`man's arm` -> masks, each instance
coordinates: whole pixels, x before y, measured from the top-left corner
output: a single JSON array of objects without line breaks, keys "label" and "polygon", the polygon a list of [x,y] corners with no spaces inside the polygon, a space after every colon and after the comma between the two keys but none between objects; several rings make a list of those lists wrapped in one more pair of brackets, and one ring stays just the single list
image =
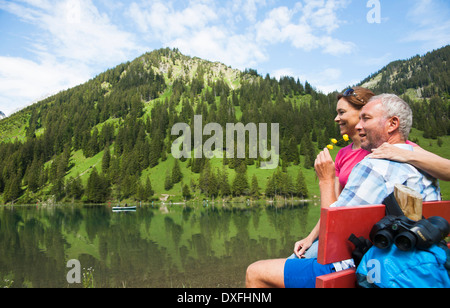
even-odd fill
[{"label": "man's arm", "polygon": [[372,162],[376,160],[366,158],[356,165],[353,169],[350,175],[346,186],[335,203],[332,204],[332,207],[352,206],[376,204],[380,204],[388,194],[387,191],[385,178],[380,174],[375,166]]}]

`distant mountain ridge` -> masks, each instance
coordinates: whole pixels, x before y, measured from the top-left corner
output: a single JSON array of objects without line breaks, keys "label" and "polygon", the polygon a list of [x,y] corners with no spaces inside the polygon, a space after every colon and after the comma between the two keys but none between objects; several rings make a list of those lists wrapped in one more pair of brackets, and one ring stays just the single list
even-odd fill
[{"label": "distant mountain ridge", "polygon": [[[336,108],[336,93],[325,94],[318,92],[310,84],[288,76],[276,79],[268,75],[260,76],[256,70],[248,69],[242,72],[224,64],[183,55],[176,49],[165,48],[147,53],[130,62],[123,63],[102,73],[83,84],[51,96],[11,115],[0,124],[0,203],[72,202],[77,201],[99,203],[124,200],[149,202],[163,198],[176,201],[214,199],[229,200],[233,198],[301,198],[318,194],[313,165],[317,152],[340,134],[334,123]],[[194,115],[202,115],[202,128],[208,123],[217,123],[223,128],[228,123],[279,123],[280,168],[273,170],[260,170],[262,158],[232,158],[216,159],[198,158],[175,160],[171,154],[171,145],[178,136],[170,134],[172,127],[179,122],[193,126]],[[442,97],[410,102],[414,110],[416,127],[425,132],[432,138],[450,134],[449,110],[445,87],[439,83],[437,88]],[[402,95],[396,83],[408,78],[397,79],[384,71],[401,75],[397,66],[389,66],[365,81],[374,87],[376,94],[386,90]],[[445,67],[447,63],[427,62],[425,67],[431,72],[441,72],[433,66]],[[438,78],[446,86],[445,78],[430,72],[431,79]],[[434,83],[423,84],[427,92]],[[424,63],[420,56],[416,63]]]},{"label": "distant mountain ridge", "polygon": [[422,56],[417,55],[407,60],[400,60],[392,62],[377,72],[364,79],[360,84],[363,87],[367,87],[377,93],[395,93],[399,95],[407,93],[410,98],[415,98],[419,99],[426,98],[430,98],[434,96],[445,97],[450,97],[450,44],[439,49],[429,52]]},{"label": "distant mountain ridge", "polygon": [[5,118],[6,118],[6,116],[1,110],[0,113],[0,120],[1,120]]}]

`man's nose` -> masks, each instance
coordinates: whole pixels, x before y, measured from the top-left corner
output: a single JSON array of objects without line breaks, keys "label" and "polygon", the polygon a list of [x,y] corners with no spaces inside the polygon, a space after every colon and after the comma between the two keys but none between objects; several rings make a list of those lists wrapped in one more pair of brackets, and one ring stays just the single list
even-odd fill
[{"label": "man's nose", "polygon": [[361,122],[361,119],[355,127],[355,129],[359,131],[363,129]]}]

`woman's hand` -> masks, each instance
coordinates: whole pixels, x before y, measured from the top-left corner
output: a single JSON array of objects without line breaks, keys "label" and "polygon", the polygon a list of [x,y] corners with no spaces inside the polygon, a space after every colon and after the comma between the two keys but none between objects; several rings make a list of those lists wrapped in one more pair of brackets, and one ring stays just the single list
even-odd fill
[{"label": "woman's hand", "polygon": [[388,143],[384,143],[379,147],[377,148],[372,150],[372,153],[368,155],[369,158],[378,159],[386,159],[403,163],[408,163],[409,161],[409,156],[412,152],[395,146]]},{"label": "woman's hand", "polygon": [[295,255],[299,258],[305,257],[304,256],[305,251],[311,247],[313,243],[313,241],[307,238],[304,239],[299,241],[295,243],[294,250]]},{"label": "woman's hand", "polygon": [[319,153],[315,161],[314,167],[319,181],[330,181],[334,184],[336,172],[335,168],[335,164],[329,152],[328,148],[326,148],[321,152]]}]

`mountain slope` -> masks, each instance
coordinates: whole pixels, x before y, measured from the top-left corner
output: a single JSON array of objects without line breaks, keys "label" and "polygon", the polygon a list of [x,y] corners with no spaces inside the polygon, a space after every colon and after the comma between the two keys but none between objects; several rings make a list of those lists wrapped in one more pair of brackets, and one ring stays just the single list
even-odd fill
[{"label": "mountain slope", "polygon": [[[221,64],[184,56],[176,50],[162,49],[144,55],[131,62],[121,64],[74,88],[57,94],[16,113],[10,118],[0,123],[0,159],[3,163],[0,169],[0,193],[4,202],[40,202],[48,200],[81,200],[87,202],[103,202],[107,200],[137,199],[147,201],[167,194],[202,199],[235,196],[260,195],[273,171],[258,170],[261,159],[218,159],[210,161],[204,158],[175,161],[170,154],[171,144],[177,137],[170,134],[174,123],[183,122],[193,126],[193,114],[203,115],[202,127],[207,123],[218,123],[222,126],[240,121],[244,123],[280,123],[281,147],[289,149],[283,158],[285,168],[295,163],[288,174],[276,175],[292,185],[283,189],[283,195],[307,195],[295,188],[294,181],[299,175],[299,143],[304,141],[303,155],[309,155],[305,167],[310,168],[315,154],[310,141],[314,121],[327,122],[316,129],[315,137],[320,136],[323,144],[327,138],[324,134],[335,133],[331,115],[333,111],[327,96],[315,92],[309,84],[304,85],[290,77],[278,81],[268,76],[264,79],[253,70],[241,72]],[[182,177],[173,170],[177,163]],[[272,190],[281,193],[281,183]],[[257,176],[259,184],[252,180],[253,175]],[[319,113],[313,110],[328,111]]]},{"label": "mountain slope", "polygon": [[377,93],[386,93],[391,92],[399,94],[408,93],[411,98],[430,98],[436,95],[440,97],[450,97],[450,44],[437,50],[428,53],[423,56],[418,55],[407,60],[394,61],[376,73],[370,76],[361,82],[361,86],[369,88],[373,90]]},{"label": "mountain slope", "polygon": [[[316,92],[308,82],[303,83],[288,76],[277,80],[268,75],[264,78],[251,68],[242,73],[225,65],[183,55],[177,50],[161,49],[143,55],[132,62],[123,63],[78,86],[45,99],[14,114],[0,123],[0,200],[4,203],[66,202],[78,201],[99,203],[121,201],[184,200],[223,199],[228,200],[233,197],[239,200],[262,198],[302,198],[319,194],[314,177],[313,163],[317,152],[339,134],[334,124],[336,93],[326,95]],[[186,123],[194,132],[194,115],[202,115],[202,129],[209,123],[218,123],[225,131],[226,123],[266,123],[279,123],[280,167],[274,170],[260,169],[263,157],[250,158],[248,144],[245,150],[245,158],[191,158],[176,160],[171,155],[172,142],[180,135],[172,135],[171,130],[175,123]],[[427,100],[434,110],[441,110],[444,101]],[[442,131],[447,129],[447,122],[435,121],[434,125]],[[421,118],[417,125],[431,122]],[[212,136],[204,134],[203,143]]]}]

